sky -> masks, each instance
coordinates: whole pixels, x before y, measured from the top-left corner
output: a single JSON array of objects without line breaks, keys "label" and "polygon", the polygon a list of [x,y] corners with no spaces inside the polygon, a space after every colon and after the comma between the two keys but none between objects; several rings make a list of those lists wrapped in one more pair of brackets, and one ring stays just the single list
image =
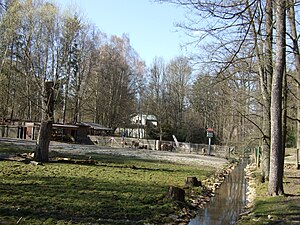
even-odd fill
[{"label": "sky", "polygon": [[187,37],[184,32],[175,26],[175,24],[184,21],[184,9],[171,4],[163,3],[158,3],[152,0],[56,0],[64,9],[67,6],[74,4],[78,6],[89,22],[94,24],[103,32],[109,35],[116,35],[121,37],[124,33],[128,34],[131,45],[145,62],[149,67],[155,57],[162,57],[166,62],[178,56],[185,55],[186,51],[181,48],[181,45],[187,42]]}]

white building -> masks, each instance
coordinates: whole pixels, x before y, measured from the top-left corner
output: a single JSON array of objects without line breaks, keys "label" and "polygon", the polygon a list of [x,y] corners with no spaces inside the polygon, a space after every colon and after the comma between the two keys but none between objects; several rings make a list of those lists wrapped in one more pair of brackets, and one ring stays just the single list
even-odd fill
[{"label": "white building", "polygon": [[158,125],[156,116],[152,115],[143,114],[140,114],[132,116],[130,120],[131,124],[127,127],[122,128],[118,128],[117,131],[118,132],[123,135],[130,137],[137,138],[146,138],[146,126],[150,124],[150,122],[152,126],[156,126]]},{"label": "white building", "polygon": [[156,116],[152,115],[142,114],[138,114],[131,118],[131,123],[133,124],[145,126],[148,125],[146,124],[150,122],[155,126],[157,126],[157,120]]}]

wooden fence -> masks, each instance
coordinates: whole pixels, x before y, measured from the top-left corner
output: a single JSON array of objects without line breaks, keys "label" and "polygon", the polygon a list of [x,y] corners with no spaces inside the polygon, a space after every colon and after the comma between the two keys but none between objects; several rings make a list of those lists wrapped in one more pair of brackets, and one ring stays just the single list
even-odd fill
[{"label": "wooden fence", "polygon": [[[176,143],[172,141],[162,141],[150,139],[123,138],[121,137],[99,136],[89,136],[90,140],[97,145],[114,147],[123,148],[136,148],[154,150],[168,151],[172,151],[184,153],[203,154],[207,154],[208,144],[204,144],[188,143],[180,142]],[[231,146],[225,146],[211,145],[211,154],[220,157],[236,157],[237,153],[235,147]]]}]

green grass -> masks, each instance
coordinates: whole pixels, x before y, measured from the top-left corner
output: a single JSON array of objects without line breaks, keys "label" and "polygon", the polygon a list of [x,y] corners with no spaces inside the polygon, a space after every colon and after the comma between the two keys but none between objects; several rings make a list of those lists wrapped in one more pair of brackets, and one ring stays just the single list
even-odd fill
[{"label": "green grass", "polygon": [[288,195],[282,196],[268,196],[267,192],[268,188],[268,183],[259,183],[259,175],[257,175],[256,197],[255,200],[254,207],[250,215],[241,220],[238,224],[247,225],[278,224],[285,225],[296,224],[300,224],[300,183],[297,181],[300,177],[296,176],[290,176],[290,173],[300,173],[295,170],[287,170],[285,173],[284,185],[284,189]]},{"label": "green grass", "polygon": [[0,154],[5,154],[3,153],[10,154],[25,153],[29,153],[33,151],[33,149],[29,147],[30,148],[20,145],[15,145],[11,144],[3,143],[0,142]]},{"label": "green grass", "polygon": [[[19,219],[21,224],[114,224],[143,224],[148,223],[161,224],[168,221],[168,215],[176,213],[178,209],[174,203],[165,196],[170,185],[183,187],[186,176],[195,176],[201,180],[213,174],[215,169],[205,167],[201,168],[190,166],[119,156],[92,154],[92,158],[97,161],[97,165],[85,165],[58,163],[48,163],[41,166],[8,161],[0,161],[0,224],[16,224]],[[0,152],[7,152],[8,146],[4,146],[6,151],[1,144]]]}]

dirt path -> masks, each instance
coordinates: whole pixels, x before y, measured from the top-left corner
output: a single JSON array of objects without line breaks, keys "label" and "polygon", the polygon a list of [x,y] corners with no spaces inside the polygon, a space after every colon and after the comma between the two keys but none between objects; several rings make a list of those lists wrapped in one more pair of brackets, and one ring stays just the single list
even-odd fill
[{"label": "dirt path", "polygon": [[[98,154],[108,154],[124,156],[132,156],[137,157],[143,159],[150,159],[166,161],[174,162],[183,164],[192,165],[213,166],[211,167],[219,168],[223,167],[228,161],[225,159],[212,156],[202,155],[187,153],[168,152],[164,151],[148,150],[143,150],[139,149],[137,150],[129,148],[113,148],[104,146],[90,145],[86,145],[72,144],[57,142],[51,142],[50,147],[50,151],[55,151],[64,153],[75,154],[91,154],[89,153]],[[23,146],[34,147],[35,145],[35,141],[26,140],[10,138],[0,138],[0,142],[5,143],[9,143]]]}]

